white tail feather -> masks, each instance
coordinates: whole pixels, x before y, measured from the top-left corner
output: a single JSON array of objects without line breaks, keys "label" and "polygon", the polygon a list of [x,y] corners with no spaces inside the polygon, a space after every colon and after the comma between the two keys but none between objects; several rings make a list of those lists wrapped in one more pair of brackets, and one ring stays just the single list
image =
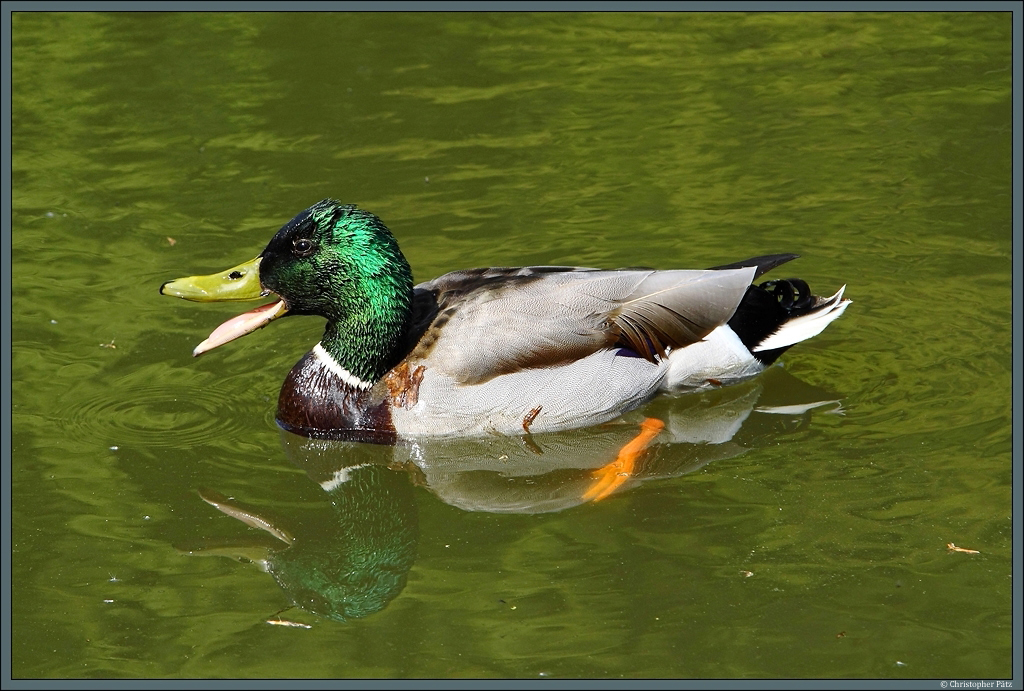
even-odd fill
[{"label": "white tail feather", "polygon": [[782,324],[778,330],[752,349],[753,352],[769,350],[790,346],[801,341],[814,337],[823,331],[829,324],[840,316],[852,300],[841,298],[846,286],[844,285],[836,294],[825,300],[812,311],[806,314],[792,319]]}]

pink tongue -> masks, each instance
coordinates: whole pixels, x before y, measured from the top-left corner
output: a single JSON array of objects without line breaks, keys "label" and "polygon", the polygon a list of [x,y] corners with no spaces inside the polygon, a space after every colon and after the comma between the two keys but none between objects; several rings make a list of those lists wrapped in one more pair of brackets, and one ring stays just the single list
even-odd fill
[{"label": "pink tongue", "polygon": [[281,299],[276,302],[267,304],[228,320],[215,329],[208,338],[198,345],[193,351],[193,356],[198,356],[210,350],[261,328],[270,322],[286,313],[287,309]]}]

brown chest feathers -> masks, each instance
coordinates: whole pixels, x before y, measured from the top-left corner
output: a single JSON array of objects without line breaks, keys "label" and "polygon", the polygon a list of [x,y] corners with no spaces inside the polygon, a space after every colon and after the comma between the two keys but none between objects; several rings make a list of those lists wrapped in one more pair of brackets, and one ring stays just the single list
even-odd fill
[{"label": "brown chest feathers", "polygon": [[349,384],[324,364],[314,353],[310,351],[295,365],[284,382],[279,396],[277,422],[288,431],[302,436],[369,443],[394,444],[398,439],[392,420],[391,411],[393,407],[409,408],[416,404],[421,380],[426,369],[422,366],[411,367],[406,363],[401,363],[393,369],[376,385],[368,389],[361,389]]},{"label": "brown chest feathers", "polygon": [[397,439],[390,412],[390,397],[379,395],[379,386],[368,389],[360,389],[349,384],[323,364],[314,353],[310,351],[294,366],[283,384],[278,401],[277,423],[289,432],[309,437],[383,444],[394,444]]}]

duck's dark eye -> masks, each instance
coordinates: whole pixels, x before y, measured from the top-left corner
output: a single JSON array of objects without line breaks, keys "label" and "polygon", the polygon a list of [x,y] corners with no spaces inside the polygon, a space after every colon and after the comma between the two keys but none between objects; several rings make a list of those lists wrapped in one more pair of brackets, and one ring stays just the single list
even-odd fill
[{"label": "duck's dark eye", "polygon": [[293,241],[293,252],[296,256],[303,257],[309,256],[314,251],[314,244],[310,239],[300,238]]}]

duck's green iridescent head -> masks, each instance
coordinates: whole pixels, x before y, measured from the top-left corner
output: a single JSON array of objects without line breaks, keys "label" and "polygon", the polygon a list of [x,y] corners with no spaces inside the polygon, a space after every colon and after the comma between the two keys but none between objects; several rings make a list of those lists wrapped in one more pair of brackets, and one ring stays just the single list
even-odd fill
[{"label": "duck's green iridescent head", "polygon": [[278,231],[260,255],[253,260],[217,274],[179,279],[161,285],[161,293],[196,301],[245,300],[275,294],[281,299],[225,322],[194,350],[194,356],[258,329],[284,314],[306,314],[327,317],[328,323],[322,346],[344,367],[361,379],[372,382],[386,371],[388,356],[406,328],[412,296],[412,271],[389,230],[375,215],[327,198],[299,214]]},{"label": "duck's green iridescent head", "polygon": [[358,313],[369,319],[386,312],[389,301],[411,296],[412,286],[411,271],[392,234],[376,216],[351,205],[343,205],[333,200],[324,200],[299,214],[280,229],[260,255],[259,276],[263,288],[281,296],[291,313],[319,315],[337,321]]}]

